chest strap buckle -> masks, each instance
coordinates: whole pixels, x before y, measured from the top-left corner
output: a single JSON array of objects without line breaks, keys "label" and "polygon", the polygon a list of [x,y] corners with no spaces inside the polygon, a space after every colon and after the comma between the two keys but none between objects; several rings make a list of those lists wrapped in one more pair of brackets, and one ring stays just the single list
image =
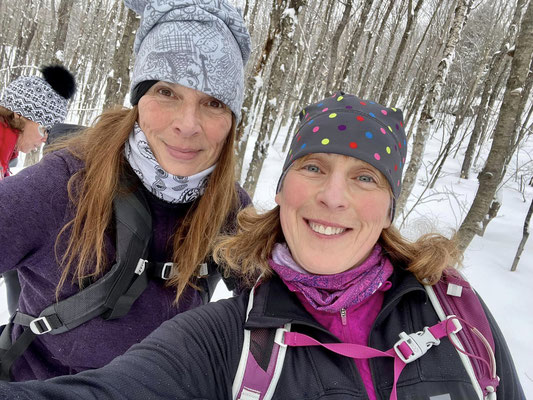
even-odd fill
[{"label": "chest strap buckle", "polygon": [[434,345],[439,345],[440,341],[430,332],[428,327],[426,327],[421,331],[410,334],[403,332],[399,334],[400,339],[393,347],[395,352],[402,361],[407,364],[416,360],[422,356]]}]

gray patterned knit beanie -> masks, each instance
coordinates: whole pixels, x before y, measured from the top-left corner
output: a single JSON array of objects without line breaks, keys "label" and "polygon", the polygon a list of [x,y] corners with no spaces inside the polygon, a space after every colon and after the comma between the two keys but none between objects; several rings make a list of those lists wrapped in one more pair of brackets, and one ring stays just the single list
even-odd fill
[{"label": "gray patterned knit beanie", "polygon": [[[278,182],[277,193],[281,190],[283,180],[290,167],[295,160],[311,153],[333,153],[349,156],[365,161],[380,171],[386,178],[391,188],[395,200],[400,195],[402,179],[402,174],[407,152],[407,141],[403,125],[403,115],[401,110],[394,108],[387,108],[373,101],[361,99],[353,95],[339,91],[332,96],[304,108],[299,115],[300,123],[293,139],[283,167],[282,174]],[[393,200],[393,214],[395,204]]]},{"label": "gray patterned knit beanie", "polygon": [[42,68],[43,79],[37,76],[26,76],[20,77],[7,85],[0,100],[0,105],[7,109],[16,113],[30,120],[48,128],[65,120],[67,113],[67,108],[68,100],[74,95],[76,88],[75,81],[73,75],[62,66],[56,65]]},{"label": "gray patterned knit beanie", "polygon": [[125,5],[141,15],[141,23],[135,39],[135,51],[136,55],[131,86],[132,103],[138,100],[138,92],[134,94],[137,85],[144,81],[165,81],[182,85],[205,93],[225,103],[232,111],[236,118],[240,119],[242,103],[244,95],[244,66],[250,54],[250,37],[240,13],[226,0],[124,0]]}]

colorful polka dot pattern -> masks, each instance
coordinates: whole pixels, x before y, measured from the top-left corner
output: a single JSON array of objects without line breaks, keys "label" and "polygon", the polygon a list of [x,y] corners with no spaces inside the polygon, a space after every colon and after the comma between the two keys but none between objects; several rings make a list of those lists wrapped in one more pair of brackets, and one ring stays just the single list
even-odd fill
[{"label": "colorful polka dot pattern", "polygon": [[279,191],[283,177],[293,161],[307,154],[323,152],[341,154],[357,158],[369,163],[382,172],[387,179],[391,187],[395,198],[399,197],[403,169],[407,151],[407,141],[403,125],[403,115],[400,109],[385,107],[373,101],[360,99],[354,95],[338,92],[332,96],[305,108],[300,114],[300,124],[292,143],[283,168],[283,173],[278,184]]}]

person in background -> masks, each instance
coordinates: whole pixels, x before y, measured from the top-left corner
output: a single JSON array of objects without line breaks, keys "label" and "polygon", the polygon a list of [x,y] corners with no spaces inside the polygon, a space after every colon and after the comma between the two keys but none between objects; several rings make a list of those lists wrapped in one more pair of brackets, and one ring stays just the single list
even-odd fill
[{"label": "person in background", "polygon": [[[142,342],[101,369],[48,381],[0,386],[0,398],[68,400],[73,392],[77,399],[111,398],[115,400],[168,399],[409,399],[452,400],[479,399],[459,353],[446,335],[458,326],[446,318],[441,323],[423,285],[432,285],[441,279],[444,270],[459,263],[461,257],[454,242],[438,234],[425,235],[414,242],[407,241],[392,224],[396,200],[400,194],[403,168],[407,151],[402,111],[339,92],[307,107],[300,113],[300,123],[283,166],[275,199],[277,207],[261,215],[251,207],[241,211],[238,217],[239,228],[236,236],[222,236],[215,247],[215,259],[242,275],[254,291],[186,312],[165,323]],[[523,400],[524,396],[504,339],[490,313],[485,309],[495,342],[495,359],[499,380],[498,399]],[[406,363],[393,348],[398,345],[405,360],[412,357],[398,344],[401,331],[414,332],[419,341],[433,344],[421,358]],[[279,379],[273,390],[268,392],[265,377]],[[442,330],[440,342],[433,335],[435,326]],[[251,378],[240,382],[237,378],[249,373]],[[284,361],[271,362],[285,352]],[[273,342],[281,345],[274,351]]]},{"label": "person in background", "polygon": [[41,71],[43,77],[33,76],[21,76],[6,86],[0,99],[0,180],[10,175],[9,166],[10,162],[18,157],[18,152],[27,153],[40,147],[47,139],[49,129],[55,124],[64,122],[66,117],[68,100],[74,95],[76,87],[73,75],[61,65],[45,66]]},{"label": "person in background", "polygon": [[[142,21],[135,39],[135,59],[130,96],[132,109],[120,107],[104,112],[93,126],[61,143],[37,164],[0,183],[0,272],[17,269],[21,285],[19,307],[12,333],[13,342],[30,335],[33,341],[12,364],[11,379],[17,381],[49,378],[101,367],[143,339],[163,322],[182,312],[208,302],[205,280],[221,278],[210,259],[214,238],[221,232],[234,231],[236,211],[250,203],[250,198],[236,182],[234,152],[235,127],[240,118],[244,89],[244,67],[250,52],[250,38],[241,15],[227,0],[184,0],[179,2],[156,0],[126,0],[125,4],[142,16]],[[125,292],[106,315],[98,315],[73,329],[58,333],[51,318],[37,318],[44,309],[58,301],[66,300],[104,281],[115,265],[123,265],[137,251],[135,231],[126,241],[119,233],[116,200],[127,195],[142,199],[143,210],[128,216],[125,226],[148,220],[151,228],[145,257],[132,261],[136,276],[147,277],[148,281],[142,293]],[[158,264],[164,268],[153,276],[146,273],[148,266]],[[123,302],[130,306],[129,311],[118,319],[112,314],[122,310]],[[231,289],[238,289],[238,282],[227,280]],[[128,250],[123,259],[118,253],[121,248]],[[79,302],[74,305],[82,310],[85,305]]]},{"label": "person in background", "polygon": [[48,135],[43,148],[43,153],[46,153],[48,149],[51,146],[59,140],[64,140],[74,135],[81,133],[86,127],[81,125],[62,123],[53,125],[48,131]]}]

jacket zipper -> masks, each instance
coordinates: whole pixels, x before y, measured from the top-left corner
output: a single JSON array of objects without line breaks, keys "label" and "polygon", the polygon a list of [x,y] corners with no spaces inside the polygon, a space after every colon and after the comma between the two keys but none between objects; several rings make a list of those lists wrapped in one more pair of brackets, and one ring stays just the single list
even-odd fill
[{"label": "jacket zipper", "polygon": [[347,325],[346,309],[344,308],[343,307],[340,311],[341,321],[342,325],[345,326]]}]

